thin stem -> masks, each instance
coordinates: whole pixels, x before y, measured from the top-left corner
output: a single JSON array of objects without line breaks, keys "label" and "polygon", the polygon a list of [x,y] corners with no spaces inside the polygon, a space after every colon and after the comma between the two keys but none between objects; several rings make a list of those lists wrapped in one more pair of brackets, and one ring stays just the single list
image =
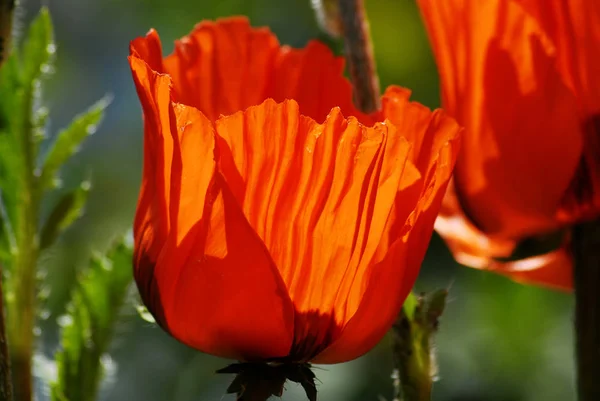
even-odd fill
[{"label": "thin stem", "polygon": [[[27,115],[23,123],[21,148],[23,161],[18,211],[17,250],[11,284],[14,296],[8,304],[8,337],[11,348],[11,353],[14,395],[15,401],[31,401],[33,397],[32,368],[32,363],[34,340],[34,329],[36,313],[36,270],[39,252],[38,223],[39,204],[38,187],[35,173],[36,145],[34,137],[34,128],[31,121],[31,116]],[[32,110],[32,99],[30,98],[24,109]]]},{"label": "thin stem", "polygon": [[431,374],[431,352],[429,338],[423,338],[428,335],[416,326],[416,322],[408,317],[403,308],[393,328],[393,344],[394,370],[393,375],[394,383],[394,401],[429,401],[433,384],[433,378]]},{"label": "thin stem", "polygon": [[600,219],[590,222],[582,223],[574,227],[573,237],[574,276],[575,298],[575,323],[577,374],[577,388],[579,401],[591,401],[600,400]]},{"label": "thin stem", "polygon": [[10,367],[10,357],[8,349],[4,319],[4,296],[2,284],[2,268],[0,265],[0,401],[12,401],[12,379]]},{"label": "thin stem", "polygon": [[[35,306],[35,267],[37,259],[37,248],[32,240],[21,244],[15,265],[14,300],[8,316],[8,331],[11,348],[11,359],[14,389],[14,396],[16,401],[31,401],[33,393],[32,376],[32,361],[34,340]],[[25,250],[31,250],[28,255]]]},{"label": "thin stem", "polygon": [[2,65],[7,56],[9,52],[10,42],[12,34],[12,18],[13,14],[16,4],[16,0],[0,0],[0,66]]},{"label": "thin stem", "polygon": [[[14,300],[10,305],[8,317],[9,339],[11,346],[12,366],[15,401],[32,401],[32,364],[36,302],[36,268],[39,251],[37,229],[37,215],[38,207],[35,195],[35,185],[33,173],[33,160],[29,159],[31,148],[25,150],[26,160],[31,162],[27,169],[28,173],[24,178],[26,184],[21,195],[19,209],[19,237],[17,243],[17,252],[14,269],[14,279],[12,283],[14,294]],[[32,146],[28,144],[24,146]]]},{"label": "thin stem", "polygon": [[[11,359],[12,355],[9,351],[9,343],[12,345],[11,335],[10,330],[10,322],[7,322],[9,327],[8,330],[5,324],[5,307],[4,305],[5,297],[3,289],[3,281],[2,266],[0,266],[0,401],[13,401],[13,376],[11,370]],[[12,23],[14,12],[16,5],[16,0],[0,0],[0,68],[9,54],[12,36]],[[15,315],[18,310],[13,308],[13,312],[9,315]]]},{"label": "thin stem", "polygon": [[379,109],[380,105],[380,94],[379,81],[376,71],[369,26],[364,6],[363,0],[338,0],[339,14],[345,46],[345,51],[354,90],[355,102],[358,108],[365,113],[373,112]]}]

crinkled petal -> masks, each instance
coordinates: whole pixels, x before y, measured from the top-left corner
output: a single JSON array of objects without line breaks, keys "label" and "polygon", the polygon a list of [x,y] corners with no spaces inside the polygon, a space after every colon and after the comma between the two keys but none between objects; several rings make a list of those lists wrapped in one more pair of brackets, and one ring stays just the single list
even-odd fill
[{"label": "crinkled petal", "polygon": [[164,73],[163,59],[162,54],[162,45],[160,39],[156,30],[152,29],[143,37],[139,37],[130,42],[130,55],[142,60],[155,72],[160,73]]},{"label": "crinkled petal", "polygon": [[[455,139],[460,128],[449,119],[439,119],[429,112],[429,120],[420,127],[402,126],[446,137],[446,144],[437,150],[444,155],[432,161],[438,166],[421,173],[409,159],[414,153],[402,132],[388,121],[370,128],[364,127],[354,119],[344,119],[339,110],[333,109],[323,125],[300,115],[297,102],[289,101],[279,104],[268,100],[261,105],[217,121],[219,168],[253,228],[263,240],[280,271],[296,310],[294,356],[308,360],[346,332],[345,326],[364,307],[374,326],[363,332],[364,343],[359,347],[343,347],[327,358],[325,362],[337,362],[354,358],[367,351],[388,329],[415,279],[432,232],[434,218],[457,152]],[[375,282],[380,286],[378,292],[372,288]],[[414,196],[416,187],[422,197]]]},{"label": "crinkled petal", "polygon": [[215,21],[204,21],[198,24],[189,35],[176,42],[174,52],[162,61],[159,39],[154,30],[145,37],[132,41],[132,52],[148,62],[156,71],[168,73],[172,78],[175,100],[197,108],[213,122],[221,115],[228,115],[261,103],[268,98],[281,102],[287,99],[295,99],[300,106],[301,114],[322,122],[332,108],[339,107],[347,115],[356,116],[360,121],[371,125],[375,120],[357,111],[353,104],[351,85],[343,75],[345,59],[335,56],[327,46],[317,41],[310,41],[304,49],[296,49],[280,45],[276,37],[266,28],[252,28],[246,17],[231,17]]},{"label": "crinkled petal", "polygon": [[215,135],[212,123],[196,109],[172,102],[170,98],[170,77],[154,72],[142,59],[132,56],[130,61],[137,90],[143,107],[145,120],[144,167],[141,190],[134,226],[135,249],[134,268],[136,281],[143,299],[160,324],[177,339],[199,350],[216,355],[245,360],[265,359],[284,356],[289,353],[293,334],[293,308],[284,284],[265,246],[248,223],[229,189],[215,167]]},{"label": "crinkled petal", "polygon": [[471,223],[462,210],[456,196],[452,182],[451,182],[445,196],[438,216],[435,223],[435,229],[447,243],[456,261],[464,265],[505,275],[516,281],[531,284],[536,284],[563,290],[570,290],[572,285],[572,263],[568,254],[563,248],[546,254],[510,262],[499,262],[500,259],[511,257],[517,245],[516,241],[487,236]]},{"label": "crinkled petal", "polygon": [[489,265],[489,270],[505,275],[518,282],[526,284],[532,284],[543,285],[550,288],[567,292],[572,291],[573,285],[572,258],[569,251],[564,247],[546,254],[535,256],[512,262],[504,263],[494,262]]},{"label": "crinkled petal", "polygon": [[516,2],[501,0],[457,0],[440,2],[433,0],[418,0],[432,41],[441,77],[444,107],[466,128],[463,147],[455,172],[455,183],[460,201],[468,215],[478,228],[491,235],[507,238],[519,237],[554,228],[557,224],[555,215],[579,163],[583,144],[583,138],[575,96],[563,78],[557,62],[556,49],[537,22]]},{"label": "crinkled petal", "polygon": [[[364,291],[362,303],[337,340],[315,359],[315,363],[335,363],[354,359],[375,346],[387,331],[397,316],[407,295],[413,286],[430,240],[434,223],[457,157],[459,146],[459,128],[453,120],[436,110],[430,117],[430,121],[421,128],[421,132],[438,129],[434,134],[445,139],[445,143],[440,144],[423,178],[420,196],[404,224],[394,227],[392,218],[387,223],[393,225],[388,233],[389,248],[386,254],[372,269],[372,273]],[[396,202],[404,202],[403,191],[396,193]],[[404,271],[400,272],[398,266],[404,266]]]},{"label": "crinkled petal", "polygon": [[[323,126],[300,114],[296,101],[286,101],[280,104],[270,100],[261,105],[222,119],[217,122],[220,162],[219,168],[253,228],[263,240],[280,271],[296,309],[294,354],[308,359],[330,341],[356,311],[361,302],[366,280],[376,259],[382,251],[378,245],[385,234],[386,222],[395,205],[395,197],[409,152],[410,144],[392,128],[382,124],[367,129],[354,119],[345,120],[338,109],[333,109]],[[401,205],[409,209],[414,205]]]},{"label": "crinkled petal", "polygon": [[598,114],[600,110],[600,82],[597,78],[600,74],[600,59],[597,54],[600,43],[600,2],[593,0],[513,0],[518,3],[538,22],[557,49],[556,53],[559,67],[564,77],[577,94],[577,100],[585,114],[590,115]]},{"label": "crinkled petal", "polygon": [[572,0],[568,1],[556,0],[517,0],[523,7],[543,28],[556,48],[556,56],[563,79],[569,84],[575,94],[580,113],[580,123],[583,134],[583,153],[575,175],[565,196],[557,217],[563,224],[596,218],[600,213],[600,79],[600,58],[597,53],[600,46],[600,1]]}]

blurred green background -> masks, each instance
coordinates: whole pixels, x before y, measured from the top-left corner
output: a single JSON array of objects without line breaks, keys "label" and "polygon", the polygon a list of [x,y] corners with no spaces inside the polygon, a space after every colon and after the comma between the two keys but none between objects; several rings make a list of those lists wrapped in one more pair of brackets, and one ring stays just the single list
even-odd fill
[{"label": "blurred green background", "polygon": [[[128,42],[153,27],[160,32],[165,52],[171,52],[173,40],[188,33],[197,21],[236,14],[247,14],[254,25],[268,25],[283,43],[301,47],[310,39],[323,36],[316,24],[309,0],[99,0],[50,0],[41,3],[49,6],[55,24],[58,49],[55,75],[49,80],[45,96],[50,105],[52,133],[66,125],[73,116],[104,95],[111,94],[114,99],[100,128],[62,172],[67,185],[91,177],[93,186],[86,214],[42,260],[52,283],[40,324],[42,350],[36,358],[37,387],[42,399],[47,399],[46,381],[56,373],[51,361],[58,346],[59,323],[75,274],[87,261],[92,251],[106,249],[112,238],[128,230],[133,219],[142,163],[142,138],[141,113],[127,62]],[[450,301],[437,339],[440,381],[435,385],[435,401],[556,401],[574,400],[570,296],[538,288],[521,286],[501,277],[458,266],[452,259],[441,240],[435,235],[416,288],[419,292],[451,286]],[[125,309],[110,353],[104,360],[107,373],[101,395],[102,400],[163,401],[233,400],[224,394],[231,377],[213,375],[215,370],[226,365],[227,361],[201,354],[180,344],[156,327],[142,320],[131,306]],[[412,0],[366,0],[382,87],[393,83],[412,88],[414,98],[433,108],[439,105],[436,69],[416,6]],[[321,401],[372,401],[391,398],[389,339],[385,338],[376,350],[349,364],[316,367]],[[19,12],[21,30],[39,9],[40,1],[23,0]],[[303,392],[294,384],[289,384],[283,400],[304,400]]]}]

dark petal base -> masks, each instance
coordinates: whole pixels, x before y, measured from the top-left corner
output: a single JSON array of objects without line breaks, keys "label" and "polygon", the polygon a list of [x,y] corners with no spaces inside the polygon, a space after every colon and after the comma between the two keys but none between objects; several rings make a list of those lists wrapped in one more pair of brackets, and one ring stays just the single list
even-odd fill
[{"label": "dark petal base", "polygon": [[309,401],[317,401],[317,392],[315,384],[315,376],[311,369],[310,363],[289,363],[263,362],[249,363],[235,363],[217,371],[217,373],[224,373],[237,374],[227,390],[228,394],[237,393],[237,401],[266,401],[269,397],[274,396],[280,397],[283,393],[286,379],[300,384],[304,389]]}]

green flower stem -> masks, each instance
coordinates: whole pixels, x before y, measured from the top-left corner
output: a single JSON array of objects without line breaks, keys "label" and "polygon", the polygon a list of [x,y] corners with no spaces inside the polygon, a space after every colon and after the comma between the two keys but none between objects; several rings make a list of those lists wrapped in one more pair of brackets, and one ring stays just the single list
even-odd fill
[{"label": "green flower stem", "polygon": [[435,356],[435,350],[433,338],[438,328],[438,320],[444,309],[448,290],[438,290],[431,293],[417,296],[410,294],[405,303],[402,310],[395,323],[392,330],[394,370],[394,401],[430,401],[433,384],[437,375],[437,366]]},{"label": "green flower stem", "polygon": [[344,39],[345,53],[353,86],[356,106],[363,112],[368,113],[378,110],[380,106],[380,95],[379,80],[377,76],[369,27],[363,0],[338,0],[338,14],[340,19],[342,35]]},{"label": "green flower stem", "polygon": [[12,401],[12,378],[10,368],[10,358],[8,350],[5,325],[4,306],[4,295],[2,285],[2,268],[0,265],[0,401]]},{"label": "green flower stem", "polygon": [[35,244],[35,232],[33,237],[26,238],[20,243],[15,272],[16,277],[13,282],[14,294],[14,299],[8,312],[8,335],[11,348],[11,359],[15,397],[15,401],[32,401],[32,362],[34,339],[33,331],[35,320],[35,289],[36,285],[35,268],[37,260],[37,248]]},{"label": "green flower stem", "polygon": [[2,65],[7,56],[9,52],[10,41],[12,34],[12,18],[14,10],[16,6],[16,0],[0,0],[0,66]]},{"label": "green flower stem", "polygon": [[[7,332],[5,324],[5,313],[4,302],[5,296],[2,285],[3,277],[1,265],[0,268],[0,401],[11,401],[13,398],[10,356],[8,348],[8,343]],[[12,31],[12,19],[15,6],[15,0],[0,0],[0,68],[8,55]]]},{"label": "green flower stem", "polygon": [[599,220],[578,224],[573,231],[573,243],[572,248],[574,260],[575,319],[576,354],[577,374],[577,389],[579,401],[593,401],[600,400],[600,218]]},{"label": "green flower stem", "polygon": [[[36,312],[36,269],[39,252],[38,225],[39,201],[35,171],[35,150],[34,129],[31,122],[31,118],[28,114],[24,123],[21,147],[23,164],[21,181],[22,185],[19,200],[18,213],[17,250],[13,275],[11,279],[13,293],[8,302],[8,336],[11,352],[11,359],[15,401],[31,401],[33,393],[32,378],[32,361],[34,341],[34,328]],[[29,100],[28,110],[31,110],[31,100]]]},{"label": "green flower stem", "polygon": [[433,383],[430,373],[430,355],[431,351],[427,340],[423,338],[418,339],[415,335],[415,330],[410,320],[406,315],[403,309],[394,327],[393,353],[395,367],[393,376],[394,380],[394,401],[429,401],[431,396],[431,391]]}]

